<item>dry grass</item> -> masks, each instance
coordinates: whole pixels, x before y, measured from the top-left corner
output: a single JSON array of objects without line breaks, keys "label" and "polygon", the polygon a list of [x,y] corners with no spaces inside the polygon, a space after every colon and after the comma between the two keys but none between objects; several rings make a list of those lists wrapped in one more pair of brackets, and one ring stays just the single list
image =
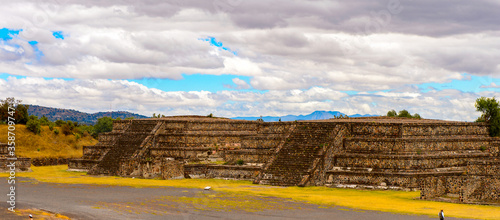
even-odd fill
[{"label": "dry grass", "polygon": [[66,220],[70,219],[69,217],[56,213],[52,213],[45,211],[37,209],[15,209],[17,210],[13,213],[17,215],[18,216],[22,216],[27,218],[25,219],[29,219],[28,215],[29,217],[30,213],[33,217],[33,219],[48,220]]},{"label": "dry grass", "polygon": [[[36,135],[27,129],[25,125],[16,125],[15,134],[16,132],[16,152],[18,157],[43,158],[49,157],[52,158],[77,158],[82,157],[83,154],[82,147],[86,145],[95,145],[98,141],[90,136],[82,137],[77,140],[74,135],[65,135],[61,133],[57,135],[46,126],[42,126],[42,132],[38,135]],[[7,133],[8,125],[0,125],[0,142],[7,143]],[[61,130],[61,127],[56,127],[57,129]]]},{"label": "dry grass", "polygon": [[[60,166],[32,167],[33,172],[27,173],[18,173],[18,176],[32,178],[42,182],[46,182],[76,184],[101,184],[140,187],[160,187],[164,186],[188,188],[203,188],[210,185],[214,191],[236,195],[269,196],[289,199],[316,204],[323,207],[339,206],[348,207],[354,209],[372,210],[397,213],[436,216],[440,209],[444,209],[447,216],[464,218],[489,219],[500,219],[500,207],[494,206],[470,205],[418,200],[414,198],[419,197],[419,192],[385,191],[374,191],[347,189],[341,189],[322,187],[274,187],[270,186],[254,185],[249,181],[235,181],[215,179],[193,179],[171,180],[138,179],[104,176],[88,176],[81,172],[66,172],[67,166],[64,165]],[[184,202],[197,203],[196,199],[189,199]],[[233,209],[237,208],[237,203],[232,203]],[[7,177],[7,174],[0,174],[0,177]],[[221,199],[215,201],[228,202],[225,200]],[[243,204],[241,209],[247,209]]]}]

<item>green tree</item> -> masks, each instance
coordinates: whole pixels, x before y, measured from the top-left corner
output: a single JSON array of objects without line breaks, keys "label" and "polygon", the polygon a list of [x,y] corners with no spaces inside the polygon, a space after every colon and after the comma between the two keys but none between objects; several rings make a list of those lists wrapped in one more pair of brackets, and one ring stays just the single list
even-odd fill
[{"label": "green tree", "polygon": [[483,121],[489,123],[490,127],[490,136],[499,136],[500,134],[500,106],[499,102],[494,98],[496,97],[491,98],[481,97],[477,99],[476,98],[475,108],[476,106],[476,111],[479,111],[483,113],[477,121]]},{"label": "green tree", "polygon": [[56,126],[61,126],[66,123],[66,122],[60,119],[59,119],[55,121]]},{"label": "green tree", "polygon": [[397,116],[400,117],[412,118],[412,115],[406,110],[404,109],[400,111],[399,112]]},{"label": "green tree", "polygon": [[28,120],[28,110],[29,106],[21,104],[20,103],[22,101],[19,101],[19,104],[16,107],[16,115],[15,117],[18,124],[26,124]]},{"label": "green tree", "polygon": [[96,139],[97,135],[104,132],[108,132],[112,131],[113,125],[113,119],[110,117],[103,117],[98,119],[96,124],[94,126],[94,131],[93,135]]},{"label": "green tree", "polygon": [[94,126],[90,125],[81,125],[76,128],[76,132],[82,136],[80,137],[86,137],[94,133]]},{"label": "green tree", "polygon": [[[9,116],[13,117],[9,115],[9,110],[14,110],[14,117],[16,124],[26,124],[28,120],[28,110],[29,106],[21,104],[22,100],[17,100],[13,97],[9,97],[4,100],[0,100],[0,121],[5,122],[7,121]],[[11,109],[8,108],[11,107]]]},{"label": "green tree", "polygon": [[40,122],[37,118],[36,116],[30,116],[26,124],[26,128],[31,131],[35,134],[40,134],[41,130],[41,127]]},{"label": "green tree", "polygon": [[43,125],[47,126],[51,124],[51,120],[50,122],[49,120],[44,114],[39,120],[41,124],[42,125]]},{"label": "green tree", "polygon": [[387,116],[392,117],[396,117],[397,115],[397,113],[394,109],[390,111],[387,113]]}]

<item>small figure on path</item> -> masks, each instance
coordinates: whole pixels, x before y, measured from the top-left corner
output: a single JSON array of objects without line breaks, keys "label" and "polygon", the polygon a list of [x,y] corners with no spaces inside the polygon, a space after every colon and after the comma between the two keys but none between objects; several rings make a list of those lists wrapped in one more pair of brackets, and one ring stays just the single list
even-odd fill
[{"label": "small figure on path", "polygon": [[444,213],[442,209],[439,213],[439,218],[440,220],[444,220]]}]

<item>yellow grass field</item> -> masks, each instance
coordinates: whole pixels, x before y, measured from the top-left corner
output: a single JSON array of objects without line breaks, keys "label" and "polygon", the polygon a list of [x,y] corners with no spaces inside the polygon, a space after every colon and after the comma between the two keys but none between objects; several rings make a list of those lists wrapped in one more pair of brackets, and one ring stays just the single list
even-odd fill
[{"label": "yellow grass field", "polygon": [[[98,141],[90,136],[82,137],[77,140],[76,135],[65,135],[61,133],[57,135],[46,126],[42,126],[42,132],[38,135],[35,134],[27,129],[25,125],[16,125],[15,134],[16,132],[16,153],[18,157],[41,158],[47,157],[50,158],[77,158],[82,157],[83,152],[82,147],[86,145],[95,145]],[[7,133],[8,125],[0,125],[0,142],[7,143]],[[61,130],[60,126],[53,128]]]},{"label": "yellow grass field", "polygon": [[[447,216],[464,218],[487,219],[500,219],[500,207],[496,206],[470,205],[418,200],[419,192],[387,191],[376,191],[345,189],[341,189],[322,187],[279,187],[259,185],[255,185],[248,181],[238,181],[214,179],[193,179],[171,180],[136,179],[108,176],[88,176],[84,173],[80,172],[69,172],[66,165],[59,166],[32,167],[33,172],[21,173],[16,174],[21,177],[29,177],[41,182],[76,184],[100,184],[137,187],[159,187],[164,186],[190,188],[203,188],[206,186],[211,186],[213,190],[223,193],[227,193],[228,196],[237,195],[269,196],[292,199],[293,200],[315,204],[326,208],[334,206],[341,206],[353,209],[366,210],[372,210],[405,214],[427,215],[435,217],[440,209],[444,209]],[[7,177],[7,174],[0,174],[0,177]]]}]

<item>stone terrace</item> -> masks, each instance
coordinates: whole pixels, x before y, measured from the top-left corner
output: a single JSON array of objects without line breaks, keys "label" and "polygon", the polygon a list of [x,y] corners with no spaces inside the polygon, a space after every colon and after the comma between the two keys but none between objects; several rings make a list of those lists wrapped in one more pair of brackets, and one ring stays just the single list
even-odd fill
[{"label": "stone terrace", "polygon": [[[8,168],[8,165],[14,160],[9,160],[9,158],[13,158],[7,154],[9,154],[9,149],[7,148],[10,146],[6,143],[0,143],[0,172],[7,172],[11,171],[9,166]],[[29,158],[17,158],[15,161],[15,171],[30,171],[31,163],[31,159]]]},{"label": "stone terrace", "polygon": [[[382,117],[289,122],[259,122],[197,116],[176,117],[114,121],[112,132],[100,135],[98,145],[84,147],[84,155],[82,159],[70,161],[70,169],[89,170],[89,174],[132,176],[147,178],[227,178],[252,180],[256,183],[289,186],[324,185],[334,187],[348,187],[352,188],[420,190],[423,199],[458,195],[457,199],[464,202],[499,201],[499,174],[483,171],[492,167],[498,167],[500,140],[488,136],[488,125],[481,123],[451,122],[450,121],[406,119]],[[485,190],[480,189],[487,184]]]}]

